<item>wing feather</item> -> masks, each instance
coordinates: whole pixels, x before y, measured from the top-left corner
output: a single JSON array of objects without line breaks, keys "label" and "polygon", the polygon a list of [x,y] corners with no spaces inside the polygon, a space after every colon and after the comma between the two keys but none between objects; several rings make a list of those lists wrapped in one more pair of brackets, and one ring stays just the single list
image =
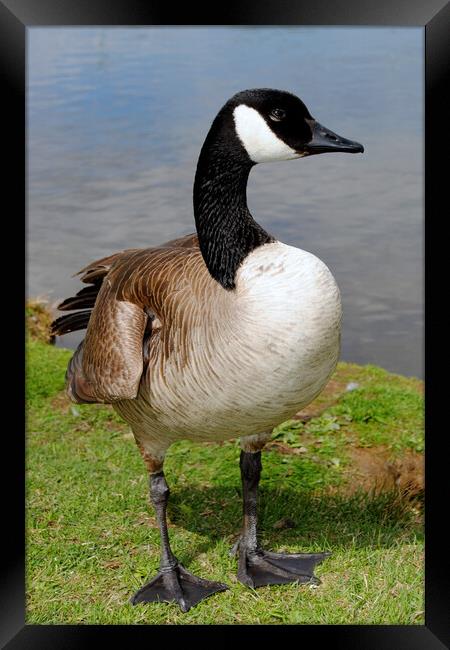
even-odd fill
[{"label": "wing feather", "polygon": [[[66,375],[69,395],[76,402],[112,402],[136,397],[144,367],[151,357],[151,320],[155,318],[159,320],[158,337],[168,355],[172,349],[170,324],[177,316],[177,327],[182,326],[183,318],[180,312],[181,301],[175,296],[187,288],[189,282],[185,271],[193,266],[206,269],[198,247],[198,238],[194,233],[151,249],[129,249],[95,261],[83,268],[78,274],[82,282],[91,285],[82,289],[74,296],[63,301],[58,308],[62,311],[79,310],[56,319],[52,325],[52,333],[59,335],[87,328],[85,337],[70,361]],[[199,274],[195,269],[193,276]]]}]

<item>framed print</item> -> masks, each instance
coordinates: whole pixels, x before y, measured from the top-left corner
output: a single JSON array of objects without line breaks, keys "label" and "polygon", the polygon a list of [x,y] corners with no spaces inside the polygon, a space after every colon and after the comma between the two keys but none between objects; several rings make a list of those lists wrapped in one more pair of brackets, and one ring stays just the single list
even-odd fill
[{"label": "framed print", "polygon": [[[445,149],[447,106],[443,100],[450,11],[442,0],[419,7],[363,2],[226,5],[214,17],[193,8],[171,17],[161,4],[46,2],[0,0],[0,55],[6,102],[6,136],[4,274],[7,349],[17,344],[12,363],[5,363],[7,393],[6,463],[1,642],[6,648],[77,647],[106,641],[145,642],[150,634],[205,633],[206,626],[237,627],[248,635],[269,624],[339,648],[444,648],[448,642],[448,595],[444,587],[444,541],[439,524],[445,511],[443,433],[437,419],[443,398],[436,370],[445,344],[439,335],[438,284],[445,276],[434,231],[445,219],[439,200],[446,185],[438,154]],[[26,322],[22,328],[21,265],[24,250]],[[141,397],[146,374],[152,397]],[[180,297],[181,276],[192,297]],[[71,403],[62,391],[65,374]]]}]

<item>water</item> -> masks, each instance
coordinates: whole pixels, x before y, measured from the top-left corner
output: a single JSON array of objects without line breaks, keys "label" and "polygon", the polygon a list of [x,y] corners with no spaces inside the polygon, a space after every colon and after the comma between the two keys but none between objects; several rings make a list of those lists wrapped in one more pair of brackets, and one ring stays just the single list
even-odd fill
[{"label": "water", "polygon": [[[344,309],[342,359],[360,363],[374,363],[405,375],[423,375],[423,28],[157,28],[32,28],[28,30],[28,251],[28,296],[47,296],[52,303],[75,292],[80,284],[70,276],[92,260],[125,248],[152,246],[193,230],[192,185],[198,153],[215,113],[232,94],[247,87],[274,87],[297,93],[320,122],[343,136],[365,144],[364,155],[335,154],[257,166],[250,175],[248,198],[251,211],[261,225],[284,242],[313,252],[329,265],[341,289]],[[60,341],[73,347],[80,337],[74,333]]]}]

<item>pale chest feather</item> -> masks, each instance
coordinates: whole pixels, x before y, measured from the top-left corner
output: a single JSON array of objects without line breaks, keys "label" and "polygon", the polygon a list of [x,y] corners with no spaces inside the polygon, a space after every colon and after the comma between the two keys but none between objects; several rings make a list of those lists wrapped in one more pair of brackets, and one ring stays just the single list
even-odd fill
[{"label": "pale chest feather", "polygon": [[241,317],[242,329],[240,340],[242,347],[251,350],[257,363],[259,377],[258,384],[265,376],[271,394],[289,409],[294,402],[306,403],[315,396],[335,366],[339,352],[341,313],[340,293],[332,274],[324,263],[312,254],[277,242],[257,249],[243,266],[240,274],[238,287],[242,301]]},{"label": "pale chest feather", "polygon": [[256,341],[264,345],[270,340],[277,345],[280,353],[286,348],[294,344],[297,354],[312,353],[319,352],[324,340],[333,332],[340,328],[341,308],[339,289],[328,267],[314,255],[300,249],[277,242],[262,246],[249,255],[238,273],[237,292],[237,300],[241,317],[248,327],[244,330]]},{"label": "pale chest feather", "polygon": [[151,393],[147,396],[152,408],[139,409],[141,414],[147,410],[146,425],[167,435],[197,439],[223,439],[260,432],[271,428],[292,415],[316,396],[335,367],[339,352],[341,309],[339,291],[334,279],[326,265],[310,253],[276,242],[259,247],[249,255],[238,271],[235,292],[219,293],[204,312],[199,311],[189,334],[189,346],[193,349],[186,364],[180,365],[176,354],[166,362],[163,369],[153,368],[145,389]]}]

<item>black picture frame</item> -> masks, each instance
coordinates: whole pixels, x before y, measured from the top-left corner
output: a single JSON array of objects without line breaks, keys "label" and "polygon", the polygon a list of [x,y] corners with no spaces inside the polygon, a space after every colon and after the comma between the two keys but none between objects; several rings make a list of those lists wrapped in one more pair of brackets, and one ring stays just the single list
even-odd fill
[{"label": "black picture frame", "polygon": [[[170,15],[168,3],[130,0],[0,0],[0,70],[3,94],[3,157],[6,162],[3,173],[3,218],[3,308],[2,367],[7,389],[3,389],[4,405],[3,450],[1,503],[3,516],[3,545],[0,590],[0,643],[11,650],[22,648],[77,648],[109,643],[132,644],[154,641],[154,635],[163,634],[164,643],[175,642],[181,626],[97,626],[25,625],[25,530],[24,517],[25,499],[24,476],[25,435],[23,384],[24,380],[24,334],[22,289],[25,280],[20,251],[25,255],[25,159],[26,115],[25,111],[26,29],[33,26],[107,25],[315,25],[422,26],[425,34],[425,200],[426,310],[427,333],[425,345],[426,408],[426,536],[425,625],[335,626],[275,626],[278,635],[288,631],[299,635],[298,642],[343,649],[388,650],[442,649],[450,645],[448,584],[444,568],[447,549],[446,536],[440,529],[440,521],[447,519],[446,474],[448,456],[443,450],[448,433],[439,427],[439,412],[446,403],[438,371],[444,351],[444,325],[438,308],[439,292],[435,288],[439,278],[445,278],[446,253],[443,249],[445,238],[432,236],[448,214],[444,197],[448,173],[437,155],[447,139],[449,106],[444,100],[446,64],[449,60],[450,5],[442,0],[334,0],[298,1],[268,0],[239,3],[231,1],[215,7],[215,16],[205,4],[194,7],[188,2],[174,15]],[[198,642],[198,626],[182,626],[183,641]],[[251,633],[255,641],[261,626],[238,626],[238,634]],[[222,626],[223,643],[235,626]],[[13,351],[12,362],[6,362],[7,351]],[[201,634],[208,634],[208,626],[202,626]]]}]

